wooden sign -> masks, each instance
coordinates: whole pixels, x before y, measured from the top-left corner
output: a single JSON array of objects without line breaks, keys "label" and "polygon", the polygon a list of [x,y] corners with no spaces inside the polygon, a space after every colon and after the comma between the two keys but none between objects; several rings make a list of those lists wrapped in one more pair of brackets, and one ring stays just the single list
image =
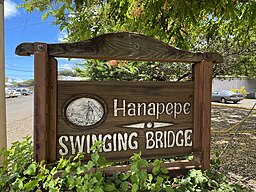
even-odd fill
[{"label": "wooden sign", "polygon": [[97,139],[104,142],[102,153],[109,160],[113,161],[128,160],[135,153],[142,152],[142,156],[146,158],[160,158],[192,153],[193,105],[193,82],[178,83],[162,82],[74,82],[68,82],[60,81],[58,84],[58,112],[57,135],[57,158],[66,157],[77,154],[77,152],[84,152],[89,157],[91,147]]},{"label": "wooden sign", "polygon": [[[128,160],[133,153],[142,152],[143,158],[161,158],[193,154],[193,159],[164,163],[160,166],[168,168],[172,174],[176,170],[180,172],[193,168],[209,169],[210,165],[210,132],[211,100],[212,64],[223,62],[222,56],[217,53],[196,53],[175,48],[150,37],[134,33],[112,33],[99,36],[82,42],[58,44],[32,43],[23,43],[16,47],[16,54],[23,56],[34,54],[35,81],[34,116],[34,154],[37,161],[44,160],[48,163],[55,162],[61,157],[68,157],[80,151],[85,153],[87,159],[89,158],[90,148],[96,140],[104,141],[102,153],[108,160],[114,161]],[[102,59],[107,60],[114,59],[139,61],[182,62],[192,63],[192,81],[185,82],[87,82],[57,81],[57,60],[53,57]],[[106,168],[105,171],[111,173],[129,170],[128,166]]]}]

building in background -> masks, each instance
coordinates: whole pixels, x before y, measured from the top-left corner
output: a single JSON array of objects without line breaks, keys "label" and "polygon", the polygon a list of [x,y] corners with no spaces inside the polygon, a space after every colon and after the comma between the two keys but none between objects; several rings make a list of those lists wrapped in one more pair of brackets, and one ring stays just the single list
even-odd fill
[{"label": "building in background", "polygon": [[214,78],[212,84],[212,91],[223,90],[230,90],[231,88],[238,89],[239,89],[244,86],[244,89],[248,92],[249,92],[246,97],[247,98],[255,98],[256,90],[256,79],[250,79],[246,77],[241,77],[237,78],[233,77],[216,77],[218,78]]}]

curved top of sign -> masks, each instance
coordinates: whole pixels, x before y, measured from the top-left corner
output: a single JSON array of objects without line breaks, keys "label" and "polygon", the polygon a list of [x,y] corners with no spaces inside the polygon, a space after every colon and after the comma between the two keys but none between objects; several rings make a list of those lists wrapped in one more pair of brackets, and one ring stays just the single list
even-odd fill
[{"label": "curved top of sign", "polygon": [[[224,61],[221,55],[217,53],[203,52],[193,52],[176,48],[151,37],[136,33],[126,32],[119,32],[117,33],[110,33],[98,36],[94,38],[80,42],[72,43],[47,44],[48,55],[53,57],[72,58],[100,59],[115,60],[125,60],[146,61],[169,62],[183,62],[192,63],[199,62],[203,60],[208,60],[215,63],[220,63]],[[26,56],[33,55],[35,51],[41,51],[43,46],[38,43],[22,43],[16,47],[15,54],[22,56]],[[46,43],[40,43],[43,45]],[[36,44],[37,46],[33,46]]]}]

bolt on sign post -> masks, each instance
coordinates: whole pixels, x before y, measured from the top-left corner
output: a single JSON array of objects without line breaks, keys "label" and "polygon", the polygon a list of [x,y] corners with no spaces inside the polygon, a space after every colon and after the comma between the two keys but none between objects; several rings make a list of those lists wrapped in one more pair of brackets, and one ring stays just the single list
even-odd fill
[{"label": "bolt on sign post", "polygon": [[[45,160],[49,163],[55,162],[62,157],[66,158],[79,152],[83,152],[87,161],[90,156],[90,148],[97,139],[104,142],[101,152],[109,161],[119,161],[128,160],[135,153],[141,152],[143,157],[148,159],[161,158],[193,154],[193,160],[184,160],[163,163],[162,166],[167,168],[172,173],[180,173],[192,168],[208,169],[210,165],[210,123],[212,70],[212,64],[222,62],[222,57],[217,53],[196,53],[184,50],[180,50],[150,37],[134,33],[125,33],[121,32],[102,35],[83,42],[58,44],[32,43],[23,43],[16,47],[16,54],[22,56],[34,55],[35,81],[34,143],[35,157],[37,161]],[[100,81],[57,81],[57,61],[54,57],[117,60],[172,62],[186,62],[192,64],[192,81],[182,82],[126,82],[114,81],[108,82]],[[105,168],[105,173],[128,171],[129,166]]]}]

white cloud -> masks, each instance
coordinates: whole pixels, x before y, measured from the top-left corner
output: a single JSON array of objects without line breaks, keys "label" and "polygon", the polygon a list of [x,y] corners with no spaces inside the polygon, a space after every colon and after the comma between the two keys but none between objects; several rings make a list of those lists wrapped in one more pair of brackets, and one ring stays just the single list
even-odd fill
[{"label": "white cloud", "polygon": [[16,17],[14,16],[18,15],[18,11],[16,7],[18,5],[10,0],[5,0],[4,3],[4,17],[7,18]]},{"label": "white cloud", "polygon": [[85,60],[81,58],[57,58],[58,61],[63,61],[61,60],[65,61],[74,62],[81,63]]},{"label": "white cloud", "polygon": [[33,76],[29,77],[24,78],[26,77],[17,77],[11,76],[9,77],[8,78],[8,83],[12,83],[14,80],[14,82],[18,82],[19,83],[29,79],[33,79]]},{"label": "white cloud", "polygon": [[58,70],[66,70],[64,69],[68,70],[72,70],[72,67],[75,65],[71,64],[59,64]]},{"label": "white cloud", "polygon": [[64,39],[67,37],[67,32],[66,31],[62,31],[58,33],[57,38],[58,42],[68,42]]}]

